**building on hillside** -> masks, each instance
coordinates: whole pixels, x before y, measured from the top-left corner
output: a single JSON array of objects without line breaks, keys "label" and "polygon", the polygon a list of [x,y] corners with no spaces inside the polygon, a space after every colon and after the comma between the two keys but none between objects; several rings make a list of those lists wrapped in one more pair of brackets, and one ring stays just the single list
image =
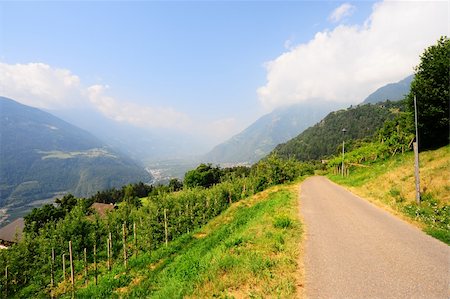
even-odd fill
[{"label": "building on hillside", "polygon": [[109,211],[110,212],[115,209],[115,205],[113,204],[98,203],[94,203],[91,205],[91,209],[96,212],[97,212],[100,217],[101,218],[107,217],[106,216]]},{"label": "building on hillside", "polygon": [[5,248],[9,247],[15,243],[17,243],[22,239],[22,235],[24,227],[24,220],[23,218],[19,218],[4,227],[0,229],[0,248]]}]

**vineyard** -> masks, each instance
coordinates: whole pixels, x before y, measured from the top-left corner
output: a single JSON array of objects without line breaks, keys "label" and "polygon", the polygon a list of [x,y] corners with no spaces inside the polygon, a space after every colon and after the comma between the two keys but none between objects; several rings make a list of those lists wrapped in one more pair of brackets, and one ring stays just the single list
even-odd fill
[{"label": "vineyard", "polygon": [[[102,218],[86,207],[86,200],[79,199],[74,207],[65,217],[55,221],[50,221],[37,231],[31,230],[24,234],[23,240],[9,249],[0,252],[0,267],[6,271],[1,278],[1,292],[7,297],[58,297],[72,294],[82,285],[95,285],[102,276],[109,272],[131,271],[141,254],[151,255],[153,251],[164,255],[171,254],[163,249],[174,250],[169,244],[181,244],[192,238],[192,232],[201,227],[228,208],[232,204],[246,198],[274,185],[291,181],[302,175],[311,173],[311,167],[291,160],[281,160],[275,157],[270,157],[255,165],[248,174],[239,176],[229,173],[222,181],[207,188],[201,186],[185,188],[175,192],[161,192],[149,196],[143,200],[127,199],[119,203],[117,209]],[[130,276],[124,275],[111,277],[109,289],[121,284]]]}]

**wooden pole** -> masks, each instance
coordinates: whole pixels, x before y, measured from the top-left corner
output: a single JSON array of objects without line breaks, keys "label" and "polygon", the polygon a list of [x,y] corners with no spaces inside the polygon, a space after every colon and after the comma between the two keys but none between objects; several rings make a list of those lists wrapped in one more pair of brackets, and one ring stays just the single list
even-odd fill
[{"label": "wooden pole", "polygon": [[50,297],[53,298],[54,279],[54,272],[55,254],[54,249],[52,246],[51,257],[51,274],[50,291]]},{"label": "wooden pole", "polygon": [[110,240],[111,239],[107,238],[107,268],[109,272],[111,270],[110,257]]},{"label": "wooden pole", "polygon": [[124,222],[122,228],[123,228],[122,232],[123,230],[123,248],[124,262],[124,266],[126,270],[127,268],[127,257],[126,240],[126,226]]},{"label": "wooden pole", "polygon": [[152,233],[153,235],[153,230],[151,230],[149,234],[149,238],[148,245],[149,250],[148,250],[150,257],[152,253],[152,244],[153,238]]},{"label": "wooden pole", "polygon": [[66,273],[65,258],[65,254],[62,254],[62,258],[63,270],[63,279],[65,282],[66,278]]},{"label": "wooden pole", "polygon": [[74,268],[73,259],[72,246],[72,242],[70,239],[69,244],[69,253],[70,261],[71,277],[72,293],[74,290]]},{"label": "wooden pole", "polygon": [[54,284],[54,270],[55,254],[54,249],[52,246],[51,257],[51,288],[53,288]]},{"label": "wooden pole", "polygon": [[165,235],[165,245],[167,248],[168,244],[168,232],[167,217],[167,213],[165,208],[164,210],[164,219]]},{"label": "wooden pole", "polygon": [[134,221],[133,225],[133,229],[134,245],[134,252],[136,258],[137,256],[138,251],[137,242],[137,237],[136,224]]},{"label": "wooden pole", "polygon": [[106,264],[108,267],[108,271],[111,271],[111,252],[112,244],[111,246],[112,240],[111,231],[108,235],[108,238],[106,240]]},{"label": "wooden pole", "polygon": [[84,266],[85,282],[86,286],[88,283],[88,275],[87,258],[87,250],[88,249],[84,248]]},{"label": "wooden pole", "polygon": [[8,266],[6,266],[5,269],[5,293],[7,299],[8,297]]},{"label": "wooden pole", "polygon": [[112,257],[113,253],[112,248],[112,235],[110,231],[109,234],[109,268],[110,266],[109,270],[111,270],[112,264]]},{"label": "wooden pole", "polygon": [[94,277],[95,285],[97,285],[97,269],[96,254],[96,246],[94,243],[94,247],[93,251],[94,249],[93,255],[94,253]]}]

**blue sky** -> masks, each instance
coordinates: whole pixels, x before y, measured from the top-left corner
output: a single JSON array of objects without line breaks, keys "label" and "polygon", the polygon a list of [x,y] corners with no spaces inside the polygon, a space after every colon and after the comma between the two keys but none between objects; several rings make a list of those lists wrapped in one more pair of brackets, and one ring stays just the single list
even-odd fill
[{"label": "blue sky", "polygon": [[[412,4],[396,7],[381,3],[376,10],[372,1],[349,2],[327,1],[294,1],[152,2],[148,1],[126,2],[0,2],[0,61],[11,75],[7,78],[0,76],[0,91],[29,105],[51,109],[78,106],[89,106],[118,121],[124,121],[140,126],[185,128],[199,130],[199,134],[212,135],[219,141],[241,130],[261,115],[277,107],[310,99],[333,100],[345,103],[355,103],[380,85],[400,79],[413,71],[411,59],[399,64],[399,71],[377,69],[372,65],[363,65],[378,74],[360,81],[366,90],[344,94],[339,84],[335,89],[326,82],[327,74],[344,78],[361,65],[340,72],[352,57],[344,53],[354,51],[360,44],[356,39],[372,34],[377,38],[384,32],[389,32],[388,24],[374,26],[365,25],[371,16],[377,14],[378,19],[388,18],[390,13],[403,20],[397,13],[411,7],[411,13],[427,10]],[[449,29],[440,19],[448,17],[448,3],[436,2],[434,6],[447,8],[447,13],[438,18],[438,23],[418,37],[420,44],[412,37],[401,42],[402,31],[398,28],[400,37],[395,37],[396,23],[392,24],[392,39],[400,39],[399,45],[413,44],[414,52],[405,54],[399,50],[398,57],[415,55]],[[385,52],[394,57],[399,46],[389,39]],[[318,86],[317,79],[308,86],[309,72],[318,78],[325,77],[324,86]],[[219,133],[203,132],[202,127],[216,128]],[[349,51],[342,45],[350,34]],[[59,95],[51,100],[43,98],[50,93]],[[383,51],[383,40],[373,41]],[[330,93],[319,93],[326,86],[330,86]],[[134,111],[143,112],[137,119],[132,116]],[[155,120],[147,122],[138,118],[151,118]],[[327,72],[328,62],[335,64]],[[360,48],[361,53],[366,53],[368,49]],[[13,76],[17,81],[8,81]],[[348,80],[359,80],[348,76]],[[429,8],[432,15],[435,8]],[[310,57],[306,63],[301,60]]]}]

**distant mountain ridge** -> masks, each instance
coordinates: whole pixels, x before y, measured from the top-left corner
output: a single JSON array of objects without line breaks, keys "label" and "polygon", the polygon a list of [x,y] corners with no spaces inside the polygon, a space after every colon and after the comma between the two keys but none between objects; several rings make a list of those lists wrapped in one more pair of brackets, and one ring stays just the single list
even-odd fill
[{"label": "distant mountain ridge", "polygon": [[388,100],[393,101],[398,101],[403,99],[405,95],[409,93],[410,86],[413,79],[415,75],[411,75],[398,82],[385,85],[379,88],[374,92],[367,97],[361,104],[366,104],[370,103],[374,104]]},{"label": "distant mountain ridge", "polygon": [[229,164],[240,164],[238,163],[250,164],[258,161],[273,150],[275,146],[296,136],[305,129],[317,122],[328,113],[339,106],[338,104],[326,102],[309,102],[276,109],[272,112],[261,117],[243,131],[222,144],[218,145],[214,148],[201,159],[206,162]]},{"label": "distant mountain ridge", "polygon": [[88,196],[99,190],[121,186],[128,183],[141,181],[149,182],[151,177],[144,168],[122,154],[112,150],[99,140],[87,132],[76,127],[48,113],[35,108],[20,104],[8,98],[0,97],[0,207],[7,205],[18,206],[27,204],[35,200],[50,198],[56,194],[63,192],[70,192],[77,196]]}]

